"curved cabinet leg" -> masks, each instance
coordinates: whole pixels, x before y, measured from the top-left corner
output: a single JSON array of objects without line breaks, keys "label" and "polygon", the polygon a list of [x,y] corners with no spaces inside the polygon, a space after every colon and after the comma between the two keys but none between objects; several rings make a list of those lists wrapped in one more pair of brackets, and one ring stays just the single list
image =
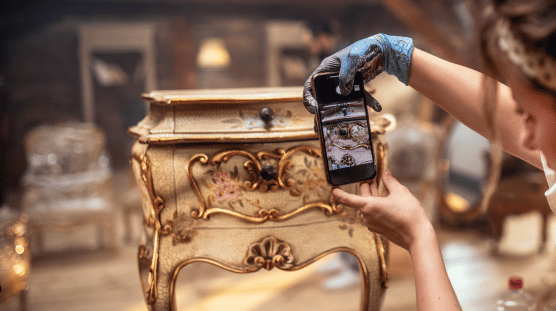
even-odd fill
[{"label": "curved cabinet leg", "polygon": [[157,267],[155,274],[151,272],[151,268],[153,261],[153,257],[157,259],[157,256],[153,256],[152,249],[149,249],[143,245],[139,245],[138,258],[139,273],[142,287],[142,291],[149,310],[154,311],[166,311],[175,310],[175,298],[171,292],[172,272],[174,268],[173,264],[170,261],[171,259],[158,258],[156,265]]},{"label": "curved cabinet leg", "polygon": [[[298,266],[289,266],[287,258],[288,251],[283,254],[279,252],[267,254],[259,250],[284,250],[279,247],[266,247],[265,239],[261,242],[252,245],[260,244],[262,248],[255,252],[258,256],[264,253],[262,257],[269,266],[263,264],[254,268],[252,266],[260,263],[256,261],[245,261],[246,267],[241,267],[234,265],[228,265],[215,260],[204,257],[197,257],[192,253],[180,252],[179,258],[158,258],[155,280],[150,272],[154,257],[145,246],[139,246],[139,269],[143,291],[149,310],[154,311],[164,311],[177,310],[175,295],[175,284],[179,271],[184,267],[193,262],[202,262],[209,263],[229,271],[237,273],[251,273],[264,268],[269,270],[273,268],[275,264],[278,269],[291,271],[302,269],[315,260],[333,252],[347,252],[355,255],[359,264],[362,282],[360,311],[380,311],[381,301],[387,285],[387,277],[384,262],[384,253],[380,253],[383,248],[379,237],[367,231],[369,235],[362,237],[361,242],[347,247],[341,246],[325,251],[313,259],[305,260]],[[155,294],[149,288],[149,283],[156,289]],[[286,260],[278,262],[274,260],[279,257]],[[377,252],[380,259],[377,264]],[[250,258],[248,253],[246,258]]]},{"label": "curved cabinet leg", "polygon": [[[386,268],[384,247],[379,236],[375,234],[375,240],[376,248],[369,245],[365,245],[355,246],[354,249],[359,265],[362,281],[361,311],[377,311],[381,309],[382,298],[385,290],[388,286],[388,278]],[[379,263],[380,269],[372,268],[377,265],[377,252],[379,252]],[[380,303],[371,303],[377,301]]]},{"label": "curved cabinet leg", "polygon": [[156,286],[157,290],[157,297],[153,304],[149,306],[150,310],[155,311],[172,311],[177,310],[175,307],[176,303],[174,294],[171,290],[172,273],[173,267],[168,265],[168,263],[163,259],[159,261],[159,265],[157,282]]}]

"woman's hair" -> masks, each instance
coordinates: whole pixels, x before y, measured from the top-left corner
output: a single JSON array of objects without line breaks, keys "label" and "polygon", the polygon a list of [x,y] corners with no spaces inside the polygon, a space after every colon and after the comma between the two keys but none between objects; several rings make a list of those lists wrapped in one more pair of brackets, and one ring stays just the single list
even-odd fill
[{"label": "woman's hair", "polygon": [[[483,110],[489,131],[489,137],[491,141],[490,156],[490,163],[487,184],[483,192],[483,197],[480,208],[485,211],[498,182],[502,164],[502,149],[495,124],[497,88],[497,81],[501,77],[499,69],[501,65],[500,58],[510,50],[502,48],[499,41],[502,35],[501,28],[512,36],[513,42],[520,42],[522,55],[529,55],[533,54],[541,59],[549,59],[556,60],[556,2],[552,0],[487,0],[487,7],[479,11],[484,12],[482,28],[480,27],[479,41],[481,54],[483,62],[482,67],[486,75],[483,80],[484,96]],[[552,96],[556,104],[556,89],[547,87],[547,83],[542,83],[532,74],[527,75],[522,69],[523,75],[529,82],[531,86]],[[550,74],[556,79],[556,71]],[[556,111],[556,105],[552,106]]]},{"label": "woman's hair", "polygon": [[[507,22],[509,30],[514,37],[522,43],[526,53],[534,53],[556,61],[556,1],[552,0],[490,0],[485,10],[485,14],[479,37],[484,69],[486,74],[495,78],[500,78],[498,67],[500,63],[495,60],[504,53],[500,48],[498,42],[499,35],[497,25],[501,21]],[[534,77],[524,75],[530,82],[532,86],[551,95],[556,100],[556,89],[549,88]]]}]

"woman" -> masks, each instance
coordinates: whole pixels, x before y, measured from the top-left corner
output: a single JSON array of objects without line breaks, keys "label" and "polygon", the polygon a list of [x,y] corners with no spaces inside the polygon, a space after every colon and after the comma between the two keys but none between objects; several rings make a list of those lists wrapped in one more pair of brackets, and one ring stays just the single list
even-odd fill
[{"label": "woman", "polygon": [[[340,71],[341,89],[345,95],[351,91],[355,71],[361,71],[367,82],[383,71],[396,76],[402,82],[412,87],[430,99],[443,109],[480,134],[494,140],[493,133],[498,133],[497,138],[504,150],[544,170],[550,187],[546,194],[553,212],[556,207],[556,179],[552,168],[556,168],[556,83],[556,2],[549,0],[499,0],[493,2],[486,15],[485,25],[481,34],[481,46],[488,76],[498,78],[494,80],[477,71],[445,61],[413,47],[412,39],[381,34],[361,40],[325,59],[314,73],[330,71]],[[368,228],[409,251],[412,259],[416,282],[417,304],[419,310],[461,310],[460,306],[445,269],[435,232],[418,200],[386,170],[383,177],[385,192],[379,197],[376,183],[361,183],[361,196],[346,193],[339,189],[334,189],[333,193],[337,200],[344,205],[360,210]],[[305,85],[304,104],[309,111],[314,113],[316,103],[311,94],[310,77]],[[494,114],[489,114],[485,108],[485,98],[496,99],[497,106]],[[380,111],[381,106],[374,106],[375,110]],[[485,92],[492,89],[498,92]]]}]

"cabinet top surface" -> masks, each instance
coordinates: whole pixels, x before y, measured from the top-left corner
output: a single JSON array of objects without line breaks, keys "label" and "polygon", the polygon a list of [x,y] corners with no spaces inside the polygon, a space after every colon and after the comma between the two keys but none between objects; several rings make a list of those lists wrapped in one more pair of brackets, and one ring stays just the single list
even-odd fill
[{"label": "cabinet top surface", "polygon": [[187,90],[169,90],[155,91],[141,95],[143,99],[151,103],[163,105],[172,105],[195,104],[205,103],[218,104],[243,103],[266,102],[291,102],[295,101],[302,102],[303,87],[269,87],[266,88],[221,89]]}]

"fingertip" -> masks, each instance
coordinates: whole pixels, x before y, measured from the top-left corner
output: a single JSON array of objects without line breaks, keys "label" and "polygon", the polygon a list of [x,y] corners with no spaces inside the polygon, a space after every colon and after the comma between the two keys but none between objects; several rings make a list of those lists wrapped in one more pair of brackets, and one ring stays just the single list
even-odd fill
[{"label": "fingertip", "polygon": [[341,84],[340,91],[341,89],[341,94],[344,96],[346,96],[350,94],[353,88],[353,84],[354,84],[353,80],[349,80],[351,81],[347,81],[345,84]]},{"label": "fingertip", "polygon": [[382,107],[380,103],[370,94],[366,91],[364,91],[365,93],[366,100],[366,104],[374,110],[374,111],[379,112],[382,110]]},{"label": "fingertip", "polygon": [[370,196],[371,194],[371,190],[370,185],[369,183],[365,181],[360,183],[360,191],[361,195],[365,197],[366,196]]},{"label": "fingertip", "polygon": [[341,196],[342,195],[346,192],[337,187],[333,187],[332,190],[332,194],[336,196],[339,195]]},{"label": "fingertip", "polygon": [[303,103],[308,112],[312,114],[316,114],[317,110],[317,104],[316,100],[313,95],[311,81],[314,74],[312,74],[307,80],[304,85],[303,92]]},{"label": "fingertip", "polygon": [[355,72],[356,69],[354,65],[353,65],[351,61],[345,60],[347,61],[343,61],[340,69],[339,76],[340,90],[343,96],[350,94],[353,88]]},{"label": "fingertip", "polygon": [[317,112],[317,104],[315,99],[311,96],[309,97],[304,97],[303,102],[304,105],[307,111],[312,114],[316,114]]},{"label": "fingertip", "polygon": [[336,200],[337,202],[342,203],[343,199],[343,195],[344,195],[342,190],[338,188],[333,188],[332,190],[332,194]]},{"label": "fingertip", "polygon": [[389,169],[385,169],[382,175],[384,181],[384,179],[389,180],[395,180],[395,179],[392,174],[390,170]]},{"label": "fingertip", "polygon": [[336,187],[332,189],[332,193],[337,202],[343,205],[350,205],[349,194],[341,189]]},{"label": "fingertip", "polygon": [[370,188],[371,195],[377,197],[378,195],[378,187],[377,183],[375,179],[374,179],[371,181]]},{"label": "fingertip", "polygon": [[376,110],[374,111],[378,112],[382,111],[382,107],[380,103],[375,99],[371,106],[373,110]]},{"label": "fingertip", "polygon": [[401,186],[402,186],[396,178],[391,174],[390,170],[386,169],[385,170],[383,173],[383,177],[382,180],[385,186],[389,193],[393,192],[391,191],[397,189]]}]

